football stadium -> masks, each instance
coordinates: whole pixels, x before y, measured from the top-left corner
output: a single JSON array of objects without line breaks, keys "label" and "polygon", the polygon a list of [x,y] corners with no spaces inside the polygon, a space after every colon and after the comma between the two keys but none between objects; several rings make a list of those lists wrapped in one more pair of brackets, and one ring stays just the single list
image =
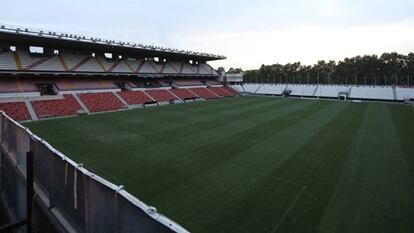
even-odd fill
[{"label": "football stadium", "polygon": [[[330,64],[320,62],[312,67],[292,64],[263,66],[259,70],[237,71],[214,67],[211,63],[227,60],[226,56],[68,33],[0,23],[0,232],[85,232],[90,233],[221,232],[226,233],[327,232],[331,233],[356,232],[414,232],[414,88],[410,79],[414,77],[414,55],[385,54],[380,57],[357,57],[335,63],[330,73]],[[350,63],[367,64],[370,58],[384,62],[377,66],[359,65],[368,75],[347,68]],[[394,73],[380,73],[390,66],[397,67]]]}]

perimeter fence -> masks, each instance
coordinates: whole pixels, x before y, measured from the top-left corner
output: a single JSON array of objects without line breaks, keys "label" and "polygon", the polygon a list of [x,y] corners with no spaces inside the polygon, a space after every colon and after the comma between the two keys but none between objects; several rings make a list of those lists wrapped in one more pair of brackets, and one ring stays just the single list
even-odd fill
[{"label": "perimeter fence", "polygon": [[[101,177],[89,171],[80,164],[73,161],[55,149],[46,142],[7,116],[4,112],[0,112],[0,199],[3,221],[13,222],[26,221],[23,225],[18,228],[17,232],[74,232],[97,233],[127,233],[138,232],[142,233],[163,232],[168,233],[172,232],[185,233],[189,232],[178,224],[159,213],[154,208],[147,205],[130,194],[121,186],[117,186]],[[33,167],[33,197],[27,197],[28,167]],[[28,202],[33,202],[33,208],[28,214]],[[32,157],[33,164],[27,164],[28,154]]]}]

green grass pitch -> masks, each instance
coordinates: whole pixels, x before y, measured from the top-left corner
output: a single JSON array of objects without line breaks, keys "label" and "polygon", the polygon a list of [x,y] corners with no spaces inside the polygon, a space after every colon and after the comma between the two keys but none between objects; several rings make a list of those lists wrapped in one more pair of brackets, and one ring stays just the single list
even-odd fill
[{"label": "green grass pitch", "polygon": [[414,232],[414,108],[400,105],[373,103],[353,103],[258,97],[239,97],[219,100],[176,105],[37,122],[26,124],[30,129],[77,162],[81,162],[89,169],[117,184],[126,186],[127,190],[148,204],[156,207],[162,213],[176,221],[191,232],[200,233],[222,232],[227,233],[322,232],[327,233]]}]

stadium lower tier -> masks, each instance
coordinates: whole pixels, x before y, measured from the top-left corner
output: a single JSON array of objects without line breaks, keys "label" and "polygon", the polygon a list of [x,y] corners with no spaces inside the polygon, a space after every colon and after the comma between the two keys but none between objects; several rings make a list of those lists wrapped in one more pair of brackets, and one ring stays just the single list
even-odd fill
[{"label": "stadium lower tier", "polygon": [[120,99],[118,99],[114,93],[108,92],[106,93],[91,93],[79,94],[80,99],[85,105],[87,109],[91,112],[99,112],[110,111],[119,110],[125,108],[124,104],[122,103]]},{"label": "stadium lower tier", "polygon": [[119,89],[103,90],[83,90],[82,92],[70,91],[65,91],[64,94],[59,95],[37,96],[33,97],[21,96],[23,94],[15,93],[15,98],[6,98],[0,99],[0,110],[4,112],[17,121],[29,121],[50,118],[71,116],[75,116],[80,114],[113,111],[143,106],[147,104],[173,103],[199,99],[203,100],[237,96],[238,92],[229,87],[211,87],[207,88],[190,88],[160,89],[147,89],[132,91],[128,90],[122,91]]},{"label": "stadium lower tier", "polygon": [[190,91],[203,98],[208,99],[215,99],[219,97],[219,96],[210,90],[206,88],[191,88]]},{"label": "stadium lower tier", "polygon": [[0,110],[4,111],[5,112],[16,121],[27,121],[32,119],[30,115],[27,107],[25,102],[7,102],[5,103],[0,103]]},{"label": "stadium lower tier", "polygon": [[160,90],[148,90],[145,92],[152,97],[155,101],[160,102],[165,102],[178,100],[178,98],[171,93],[171,92],[167,90],[162,89]]},{"label": "stadium lower tier", "polygon": [[63,99],[41,100],[31,101],[31,104],[36,114],[39,119],[54,117],[64,116],[68,116],[77,115],[82,109],[80,105],[76,100],[73,95],[68,95],[68,94],[63,96]]}]

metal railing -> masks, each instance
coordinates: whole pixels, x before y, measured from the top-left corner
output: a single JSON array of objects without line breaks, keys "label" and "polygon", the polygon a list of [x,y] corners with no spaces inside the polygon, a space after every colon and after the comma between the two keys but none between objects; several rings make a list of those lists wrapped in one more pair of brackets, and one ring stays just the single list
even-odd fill
[{"label": "metal railing", "polygon": [[[157,212],[155,208],[147,205],[128,193],[122,186],[118,186],[89,171],[80,164],[73,161],[55,149],[49,144],[9,117],[0,110],[0,202],[10,221],[15,222],[28,216],[32,216],[30,230],[26,226],[20,227],[19,232],[45,232],[41,216],[46,216],[58,232],[89,232],[93,233],[116,232],[170,232],[187,233],[188,231],[170,219]],[[27,199],[26,188],[27,178],[26,169],[28,152],[33,155],[33,183],[35,206],[32,215],[27,215],[26,203]]]}]

